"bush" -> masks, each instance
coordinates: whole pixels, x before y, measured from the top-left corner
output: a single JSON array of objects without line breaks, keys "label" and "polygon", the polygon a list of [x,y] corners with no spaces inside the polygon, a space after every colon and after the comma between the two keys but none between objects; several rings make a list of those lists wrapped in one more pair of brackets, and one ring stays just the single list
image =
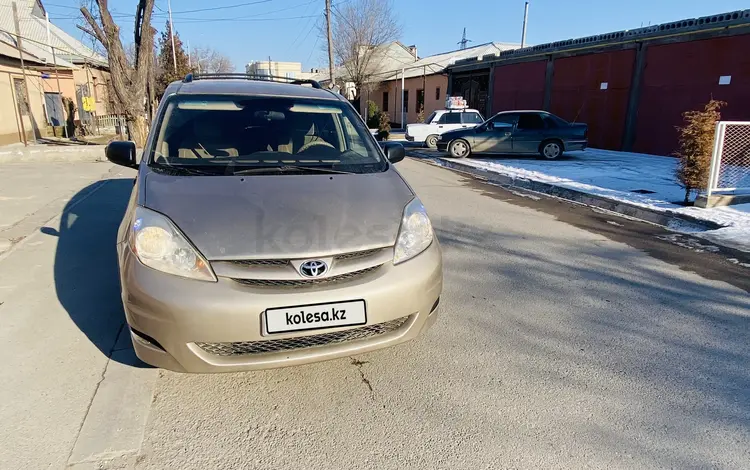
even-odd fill
[{"label": "bush", "polygon": [[374,129],[379,127],[380,112],[376,103],[368,99],[367,103],[367,112],[366,121],[368,128]]},{"label": "bush", "polygon": [[383,112],[380,112],[378,122],[378,132],[376,136],[378,141],[383,141],[387,140],[391,129],[389,115]]},{"label": "bush", "polygon": [[705,188],[708,182],[713,147],[716,122],[720,120],[721,116],[719,111],[720,107],[725,106],[725,102],[711,99],[705,106],[703,111],[688,111],[683,113],[684,124],[676,128],[679,135],[679,150],[673,154],[681,159],[676,172],[676,176],[681,185],[686,189],[684,203],[689,203],[691,192],[695,190]]},{"label": "bush", "polygon": [[425,119],[424,106],[421,106],[419,112],[417,116],[417,122],[420,123],[424,123],[425,121]]}]

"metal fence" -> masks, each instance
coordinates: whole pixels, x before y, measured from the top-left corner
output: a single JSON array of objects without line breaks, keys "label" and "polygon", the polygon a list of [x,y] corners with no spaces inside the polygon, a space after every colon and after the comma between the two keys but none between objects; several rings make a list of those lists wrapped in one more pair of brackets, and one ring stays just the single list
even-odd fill
[{"label": "metal fence", "polygon": [[98,126],[104,128],[114,128],[117,126],[124,126],[125,122],[124,117],[120,115],[114,114],[107,115],[96,116]]},{"label": "metal fence", "polygon": [[714,192],[724,191],[729,192],[750,192],[750,122],[730,121],[722,121],[717,123],[716,127],[707,194],[710,195]]}]

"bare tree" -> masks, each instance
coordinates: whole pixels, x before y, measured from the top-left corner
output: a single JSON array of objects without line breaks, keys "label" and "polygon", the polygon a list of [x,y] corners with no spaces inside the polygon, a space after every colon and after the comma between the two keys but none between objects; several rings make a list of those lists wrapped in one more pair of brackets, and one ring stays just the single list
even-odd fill
[{"label": "bare tree", "polygon": [[337,66],[343,68],[343,74],[336,75],[344,81],[353,82],[356,88],[355,100],[359,98],[366,88],[377,88],[377,77],[383,62],[387,57],[387,51],[382,46],[397,39],[400,32],[400,27],[393,14],[394,10],[393,0],[353,0],[333,9],[332,23],[333,48]]},{"label": "bare tree", "polygon": [[193,69],[198,70],[203,73],[230,73],[236,71],[231,59],[225,55],[210,47],[196,47],[191,52],[191,58],[193,65]]},{"label": "bare tree", "polygon": [[146,105],[146,95],[154,64],[154,41],[155,29],[150,25],[155,0],[138,0],[135,19],[134,38],[134,56],[132,61],[128,61],[128,56],[120,38],[120,28],[115,22],[108,8],[108,0],[92,0],[91,5],[92,12],[86,7],[81,7],[81,12],[89,28],[80,27],[95,38],[106,50],[111,76],[111,83],[117,105],[122,109],[133,139],[140,148],[145,144],[148,132]]}]

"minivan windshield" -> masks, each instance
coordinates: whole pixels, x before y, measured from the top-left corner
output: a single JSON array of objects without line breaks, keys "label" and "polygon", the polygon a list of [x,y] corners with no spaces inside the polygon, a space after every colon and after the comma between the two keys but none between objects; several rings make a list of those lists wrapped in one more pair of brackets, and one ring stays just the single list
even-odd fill
[{"label": "minivan windshield", "polygon": [[193,175],[230,174],[251,174],[269,172],[295,173],[300,172],[362,173],[382,172],[388,165],[355,111],[345,103],[329,100],[276,97],[175,95],[171,98],[165,109],[150,156],[149,163],[150,167],[182,172]]}]

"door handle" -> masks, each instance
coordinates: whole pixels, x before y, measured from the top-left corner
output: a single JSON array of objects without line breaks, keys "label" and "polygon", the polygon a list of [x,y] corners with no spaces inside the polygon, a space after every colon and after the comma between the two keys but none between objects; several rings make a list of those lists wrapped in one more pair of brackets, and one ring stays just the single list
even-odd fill
[{"label": "door handle", "polygon": [[505,136],[510,136],[511,134],[511,132],[505,132]]},{"label": "door handle", "polygon": [[440,125],[437,127],[441,129],[444,127],[441,125]]}]

